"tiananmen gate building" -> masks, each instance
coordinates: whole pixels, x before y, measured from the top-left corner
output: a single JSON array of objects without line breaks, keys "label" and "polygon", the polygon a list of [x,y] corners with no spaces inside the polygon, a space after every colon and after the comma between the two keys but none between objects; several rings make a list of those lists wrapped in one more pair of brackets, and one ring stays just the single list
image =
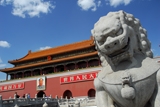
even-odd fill
[{"label": "tiananmen gate building", "polygon": [[[0,69],[0,71],[6,73],[6,81],[0,82],[0,95],[2,95],[3,99],[8,99],[9,97],[13,98],[15,91],[21,97],[25,94],[29,93],[31,97],[35,97],[36,94],[38,98],[39,97],[43,97],[43,94],[47,96],[52,95],[52,98],[56,96],[65,98],[67,96],[68,98],[73,97],[94,97],[95,95],[95,91],[93,83],[94,78],[96,77],[101,68],[99,58],[95,49],[93,38],[88,39],[90,40],[86,40],[74,43],[61,46],[55,47],[48,49],[34,52],[30,51],[23,57],[15,60],[8,61],[9,63],[14,65],[14,67],[10,68]],[[9,78],[10,75],[10,80]]]}]

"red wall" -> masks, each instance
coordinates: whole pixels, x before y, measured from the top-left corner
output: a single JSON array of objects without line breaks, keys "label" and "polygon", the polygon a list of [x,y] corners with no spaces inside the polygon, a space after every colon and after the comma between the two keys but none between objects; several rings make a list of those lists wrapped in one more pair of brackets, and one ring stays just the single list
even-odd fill
[{"label": "red wall", "polygon": [[48,97],[50,94],[54,97],[57,95],[60,97],[61,96],[63,96],[63,94],[66,90],[70,90],[72,92],[72,96],[74,97],[79,96],[87,96],[88,91],[93,88],[94,90],[93,81],[94,80],[80,82],[70,83],[64,84],[60,84],[60,78],[58,77],[59,78],[55,78],[47,79],[47,88],[45,92]]},{"label": "red wall", "polygon": [[[35,97],[35,93],[37,93],[36,88],[36,80],[32,81],[34,80],[30,81],[27,81],[23,83],[25,84],[24,89],[14,90],[0,92],[0,96],[1,94],[3,99],[8,99],[9,97],[13,98],[15,93],[16,91],[18,95],[20,95],[21,98],[23,95],[23,94],[30,93],[31,96],[32,94],[32,97]],[[20,80],[19,82],[21,82]]]},{"label": "red wall", "polygon": [[[66,90],[70,90],[72,92],[72,96],[74,97],[83,96],[88,96],[88,92],[90,89],[94,89],[93,80],[82,81],[78,82],[62,84],[60,84],[60,77],[54,77],[50,78],[46,78],[46,90],[44,90],[44,91],[47,96],[52,95],[52,97],[56,97],[54,96],[58,95],[58,97],[63,96],[63,94]],[[22,98],[23,94],[30,93],[31,98],[32,97],[35,97],[35,93],[36,95],[39,91],[36,90],[36,79],[34,80],[30,80],[30,81],[25,80],[24,83],[25,85],[24,89],[15,90],[7,91],[0,92],[0,96],[1,94],[3,99],[8,99],[10,97],[14,98],[14,93],[17,92],[17,94],[21,96]],[[20,81],[23,80],[22,78],[21,80],[19,80],[19,82],[23,82],[24,81]]]}]

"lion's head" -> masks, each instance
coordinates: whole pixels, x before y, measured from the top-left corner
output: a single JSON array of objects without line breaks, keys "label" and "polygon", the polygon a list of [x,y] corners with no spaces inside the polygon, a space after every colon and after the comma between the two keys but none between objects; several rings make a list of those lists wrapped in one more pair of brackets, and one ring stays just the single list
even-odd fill
[{"label": "lion's head", "polygon": [[141,54],[146,57],[153,57],[153,54],[151,50],[151,45],[148,39],[147,38],[147,34],[146,30],[142,27],[138,19],[136,18],[131,14],[129,14],[123,11],[120,11],[116,12],[111,12],[107,14],[108,15],[102,17],[95,23],[94,27],[91,31],[95,41],[96,48],[98,51],[98,55],[99,55],[102,62],[102,66],[105,66],[107,62],[108,63],[114,65],[116,65],[121,62],[125,60],[132,60],[132,59],[134,56],[134,54]]}]

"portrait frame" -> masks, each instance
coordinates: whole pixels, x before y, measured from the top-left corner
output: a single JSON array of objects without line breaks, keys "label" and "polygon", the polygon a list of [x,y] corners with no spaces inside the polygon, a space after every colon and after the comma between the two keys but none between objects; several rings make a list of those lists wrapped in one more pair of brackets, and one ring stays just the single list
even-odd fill
[{"label": "portrait frame", "polygon": [[37,78],[36,83],[36,89],[39,90],[45,90],[46,88],[46,77],[45,76]]}]

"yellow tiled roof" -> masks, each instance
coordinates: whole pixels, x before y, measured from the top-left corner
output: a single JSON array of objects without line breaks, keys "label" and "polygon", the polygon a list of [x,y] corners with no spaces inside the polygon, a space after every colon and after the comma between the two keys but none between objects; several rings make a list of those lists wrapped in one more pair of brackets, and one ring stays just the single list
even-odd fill
[{"label": "yellow tiled roof", "polygon": [[[90,40],[86,40],[84,41],[78,42],[71,44],[69,44],[61,46],[48,49],[35,52],[33,52],[29,51],[27,55],[19,59],[14,60],[10,61],[8,61],[8,62],[13,64],[18,62],[19,63],[25,61],[34,59],[44,57],[46,56],[47,59],[47,56],[52,55],[64,53],[76,50],[87,48],[93,46],[94,46],[93,39],[91,38]],[[80,58],[96,55],[97,55],[97,51],[94,52],[88,53],[87,53],[79,55],[73,56],[71,56],[63,58],[52,60],[31,64],[20,66],[10,68],[0,69],[0,71],[5,72],[13,71],[27,68],[38,66],[54,63],[56,63],[69,60]]]},{"label": "yellow tiled roof", "polygon": [[97,51],[95,51],[95,52],[83,54],[83,55],[72,56],[68,57],[55,60],[53,60],[42,62],[31,64],[26,65],[22,66],[14,67],[12,68],[0,69],[0,71],[5,72],[13,71],[22,69],[27,68],[38,66],[49,64],[54,63],[56,63],[69,60],[80,58],[87,57],[95,55],[97,55]]},{"label": "yellow tiled roof", "polygon": [[8,61],[8,62],[13,64],[18,62],[25,61],[33,59],[42,57],[46,56],[46,57],[50,55],[53,55],[62,53],[69,52],[75,50],[77,50],[93,46],[94,45],[93,43],[93,39],[89,39],[91,40],[87,40],[79,42],[78,42],[71,44],[61,46],[57,47],[54,47],[49,49],[33,52],[29,51],[27,55],[19,59]]}]

